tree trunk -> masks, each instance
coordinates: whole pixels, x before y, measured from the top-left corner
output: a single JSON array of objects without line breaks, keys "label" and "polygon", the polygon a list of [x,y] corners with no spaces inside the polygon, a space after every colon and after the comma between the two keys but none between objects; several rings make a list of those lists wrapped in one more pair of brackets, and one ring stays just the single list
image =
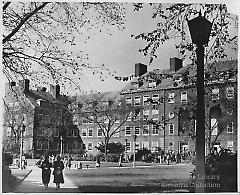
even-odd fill
[{"label": "tree trunk", "polygon": [[107,137],[105,140],[105,147],[104,145],[105,149],[105,152],[104,150],[105,154],[105,162],[107,162],[107,155],[108,151],[107,150],[108,143],[109,141]]}]

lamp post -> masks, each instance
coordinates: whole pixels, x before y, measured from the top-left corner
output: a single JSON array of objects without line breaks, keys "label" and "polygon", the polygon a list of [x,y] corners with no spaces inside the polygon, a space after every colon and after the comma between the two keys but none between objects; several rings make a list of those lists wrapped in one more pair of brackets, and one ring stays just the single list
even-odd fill
[{"label": "lamp post", "polygon": [[63,138],[64,137],[60,136],[60,157],[64,156],[63,155]]},{"label": "lamp post", "polygon": [[23,134],[25,130],[26,127],[23,123],[20,133],[20,169],[23,169],[23,165],[22,167],[23,163],[22,160],[23,162]]},{"label": "lamp post", "polygon": [[203,193],[205,190],[205,134],[205,116],[204,93],[205,95],[204,86],[204,46],[208,43],[212,25],[212,23],[205,18],[201,16],[201,11],[197,17],[189,21],[188,20],[188,24],[191,36],[192,42],[197,45],[196,53],[197,55],[197,111],[196,146],[195,145],[196,150],[196,193]]},{"label": "lamp post", "polygon": [[128,139],[126,137],[125,139],[125,162],[127,162],[127,143]]},{"label": "lamp post", "polygon": [[136,145],[136,141],[137,135],[133,135],[134,143],[133,149],[134,153],[133,160],[133,168],[135,168],[135,157],[136,159],[135,155],[136,151],[135,152]]}]

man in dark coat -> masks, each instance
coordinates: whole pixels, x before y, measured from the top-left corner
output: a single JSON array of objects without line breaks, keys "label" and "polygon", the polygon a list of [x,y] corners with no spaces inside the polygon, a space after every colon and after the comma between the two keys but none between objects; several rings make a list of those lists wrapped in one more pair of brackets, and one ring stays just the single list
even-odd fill
[{"label": "man in dark coat", "polygon": [[53,165],[54,171],[53,170],[54,179],[53,183],[56,183],[56,189],[57,191],[60,187],[60,183],[64,183],[63,172],[64,167],[64,163],[61,160],[60,156],[57,156],[57,160],[55,161]]},{"label": "man in dark coat", "polygon": [[43,162],[41,163],[40,167],[42,170],[42,181],[44,185],[44,189],[46,189],[48,186],[50,179],[51,171],[50,167],[51,169],[52,165],[49,161],[49,157],[47,156],[45,156],[45,158]]}]

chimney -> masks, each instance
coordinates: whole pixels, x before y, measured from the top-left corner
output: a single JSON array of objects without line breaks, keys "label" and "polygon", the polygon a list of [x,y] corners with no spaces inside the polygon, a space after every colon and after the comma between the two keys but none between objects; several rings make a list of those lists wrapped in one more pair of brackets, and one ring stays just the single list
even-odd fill
[{"label": "chimney", "polygon": [[25,80],[21,80],[19,83],[19,85],[22,89],[23,87],[23,92],[25,93],[29,92],[29,83],[30,83],[29,79],[23,79]]},{"label": "chimney", "polygon": [[170,58],[170,70],[172,70],[176,72],[180,69],[182,68],[182,60],[178,58],[174,57],[175,58]]},{"label": "chimney", "polygon": [[136,65],[135,63],[135,76],[139,77],[146,73],[147,71],[147,65],[145,65],[141,63],[137,63]]},{"label": "chimney", "polygon": [[50,93],[55,97],[53,98],[58,98],[60,95],[60,86],[59,85],[53,86],[55,85],[50,85]]},{"label": "chimney", "polygon": [[40,91],[46,92],[47,88],[46,90],[46,87],[42,87],[42,90]]}]

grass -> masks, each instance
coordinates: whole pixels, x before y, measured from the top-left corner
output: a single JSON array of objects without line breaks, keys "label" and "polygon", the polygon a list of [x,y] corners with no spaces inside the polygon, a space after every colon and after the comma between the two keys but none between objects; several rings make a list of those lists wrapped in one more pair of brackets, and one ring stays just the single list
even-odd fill
[{"label": "grass", "polygon": [[167,166],[136,168],[129,168],[131,167],[123,168],[105,168],[105,167],[97,169],[71,170],[66,170],[65,175],[71,179],[75,185],[79,187],[79,192],[90,192],[94,193],[99,192],[115,192],[113,193],[122,192],[159,192],[178,189],[182,190],[188,188],[187,184],[189,181],[190,171],[194,170],[192,165],[187,165],[185,166]]}]

